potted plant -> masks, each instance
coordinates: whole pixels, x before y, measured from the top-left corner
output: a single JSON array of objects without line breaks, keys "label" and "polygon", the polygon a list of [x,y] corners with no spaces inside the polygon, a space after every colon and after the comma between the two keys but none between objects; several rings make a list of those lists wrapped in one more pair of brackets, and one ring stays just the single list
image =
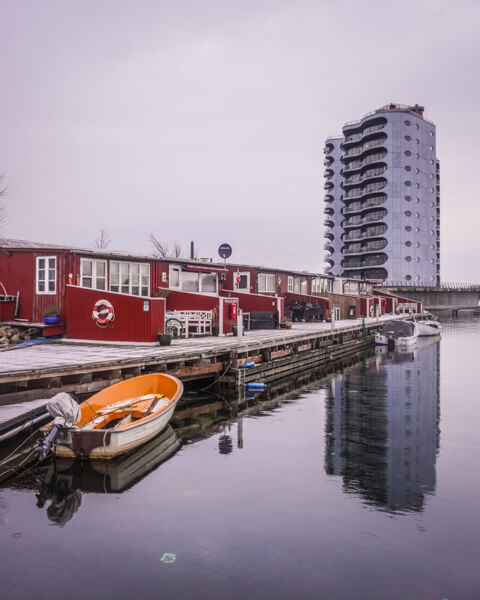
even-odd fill
[{"label": "potted plant", "polygon": [[172,337],[173,336],[169,333],[159,333],[158,336],[159,343],[161,346],[165,346],[170,345]]},{"label": "potted plant", "polygon": [[46,308],[43,319],[44,323],[48,325],[57,324],[60,322],[60,311],[58,307],[56,306],[51,306]]}]

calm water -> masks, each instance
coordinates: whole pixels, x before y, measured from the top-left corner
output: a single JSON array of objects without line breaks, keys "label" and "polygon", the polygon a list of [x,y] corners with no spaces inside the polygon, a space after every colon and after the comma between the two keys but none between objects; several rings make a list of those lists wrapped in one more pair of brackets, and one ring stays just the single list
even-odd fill
[{"label": "calm water", "polygon": [[401,354],[376,354],[336,375],[249,408],[249,414],[208,428],[209,416],[201,417],[205,429],[193,431],[180,447],[177,433],[168,430],[159,440],[105,472],[63,464],[0,489],[1,598],[180,598],[282,598],[454,600],[480,598],[480,484],[478,472],[480,453],[480,398],[478,394],[480,319],[462,318],[445,323],[441,342],[424,342],[417,350]]}]

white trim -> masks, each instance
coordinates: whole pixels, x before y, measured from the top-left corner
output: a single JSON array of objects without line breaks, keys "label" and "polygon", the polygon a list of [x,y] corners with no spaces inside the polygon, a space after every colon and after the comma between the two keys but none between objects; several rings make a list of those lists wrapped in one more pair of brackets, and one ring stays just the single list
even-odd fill
[{"label": "white trim", "polygon": [[[109,277],[107,261],[103,259],[92,258],[88,257],[80,257],[80,287],[87,289],[103,291],[108,291],[109,281]],[[101,263],[104,264],[105,270],[105,274],[103,278],[105,282],[105,288],[100,288],[96,287],[97,279],[102,279],[102,276],[97,276],[97,263]],[[84,275],[83,270],[83,266],[87,262],[92,262],[92,273],[90,276]],[[92,280],[92,287],[84,286],[82,284],[84,276],[86,278],[90,277]]]},{"label": "white trim", "polygon": [[[192,271],[184,271],[179,267],[169,264],[169,274],[168,289],[185,293],[202,295],[203,296],[209,296],[218,297],[219,293],[219,282],[218,273],[214,272]],[[187,290],[183,288],[183,280],[185,274],[194,274],[198,276],[198,291]],[[203,277],[215,277],[215,291],[203,291]],[[172,271],[178,271],[179,286],[175,286],[171,285],[171,275]]]},{"label": "white trim", "polygon": [[244,292],[242,291],[250,292],[250,271],[238,271],[234,272],[234,279],[237,275],[241,277],[246,275],[247,285],[248,286],[242,288],[238,287],[234,280],[233,283],[233,287],[235,291]]},{"label": "white trim", "polygon": [[120,345],[124,346],[128,345],[135,346],[148,346],[146,347],[155,346],[159,346],[159,342],[140,342],[121,341],[99,340],[80,339],[68,338],[62,338],[62,342],[79,344],[83,344],[114,345]]},{"label": "white trim", "polygon": [[[273,273],[257,273],[257,292],[262,293],[271,293],[275,294],[276,279],[276,275]],[[265,289],[261,290],[259,284],[260,278],[264,278],[265,285]],[[267,284],[267,282],[273,283],[273,289],[268,289],[269,287]]]},{"label": "white trim", "polygon": [[219,336],[223,336],[224,335],[223,328],[223,320],[224,320],[223,316],[224,308],[224,304],[225,298],[220,296],[219,299],[219,313],[218,317],[219,323],[218,325],[219,329]]},{"label": "white trim", "polygon": [[[57,255],[46,255],[44,256],[36,256],[35,271],[35,291],[37,295],[57,295],[57,282],[58,278],[57,269]],[[49,268],[48,261],[52,258],[55,262],[55,279],[53,280],[56,288],[52,291],[47,289],[43,291],[39,291],[39,261],[43,259],[45,262],[45,268],[41,270],[45,271],[45,276],[44,283],[46,288],[48,288],[49,281],[48,274]]]},{"label": "white trim", "polygon": [[[90,291],[95,292],[104,292],[108,294],[112,294],[132,298],[137,298],[143,300],[151,300],[158,301],[162,300],[166,303],[166,298],[147,296],[139,296],[128,294],[121,292],[115,292],[108,290],[97,290],[76,285],[72,284],[67,284],[66,287],[70,287],[78,289]],[[163,287],[159,289],[164,289]]]},{"label": "white trim", "polygon": [[[181,291],[181,268],[182,267],[169,264],[169,272],[168,277],[169,275],[168,284],[168,289],[176,290]],[[171,283],[172,277],[171,279],[171,274],[173,270],[178,271],[178,286],[172,286]]]},{"label": "white trim", "polygon": [[[108,290],[105,291],[110,291],[112,287],[112,267],[113,263],[118,263],[119,267],[118,276],[118,284],[113,284],[119,288],[119,292],[129,296],[145,298],[150,294],[151,288],[151,274],[150,263],[146,262],[137,262],[122,260],[109,260],[109,267]],[[128,284],[129,292],[122,292],[121,289],[123,287],[121,279],[122,276],[121,271],[121,264],[128,265]],[[133,275],[130,267],[139,265],[138,281],[138,285],[133,286],[132,279]],[[146,266],[148,269],[148,282],[146,286],[142,285],[142,266]],[[139,294],[133,294],[131,290],[134,286],[139,288]],[[147,286],[148,292],[146,297],[142,292],[142,288]],[[91,288],[83,288],[87,290]]]}]

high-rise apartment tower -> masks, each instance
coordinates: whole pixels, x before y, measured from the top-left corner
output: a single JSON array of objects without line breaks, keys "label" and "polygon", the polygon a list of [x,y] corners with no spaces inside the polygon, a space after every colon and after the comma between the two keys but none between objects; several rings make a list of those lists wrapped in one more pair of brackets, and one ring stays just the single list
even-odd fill
[{"label": "high-rise apartment tower", "polygon": [[327,138],[324,149],[325,181],[325,243],[327,272],[340,276],[396,283],[409,282],[432,286],[440,282],[440,187],[439,162],[436,156],[436,134],[435,125],[423,117],[424,107],[390,104],[367,115],[358,121],[346,123],[343,128],[343,136]]}]

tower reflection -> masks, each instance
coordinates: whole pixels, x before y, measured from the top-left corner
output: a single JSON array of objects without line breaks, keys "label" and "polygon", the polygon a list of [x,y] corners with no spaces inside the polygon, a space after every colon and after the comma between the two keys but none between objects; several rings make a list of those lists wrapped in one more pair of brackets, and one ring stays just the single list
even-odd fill
[{"label": "tower reflection", "polygon": [[341,476],[345,492],[360,496],[368,504],[393,512],[423,510],[425,495],[434,493],[436,482],[435,462],[439,444],[439,373],[440,345],[438,340],[419,341],[413,351],[389,354],[382,347],[374,357],[334,378],[330,385],[327,409],[325,467],[327,474]]}]

